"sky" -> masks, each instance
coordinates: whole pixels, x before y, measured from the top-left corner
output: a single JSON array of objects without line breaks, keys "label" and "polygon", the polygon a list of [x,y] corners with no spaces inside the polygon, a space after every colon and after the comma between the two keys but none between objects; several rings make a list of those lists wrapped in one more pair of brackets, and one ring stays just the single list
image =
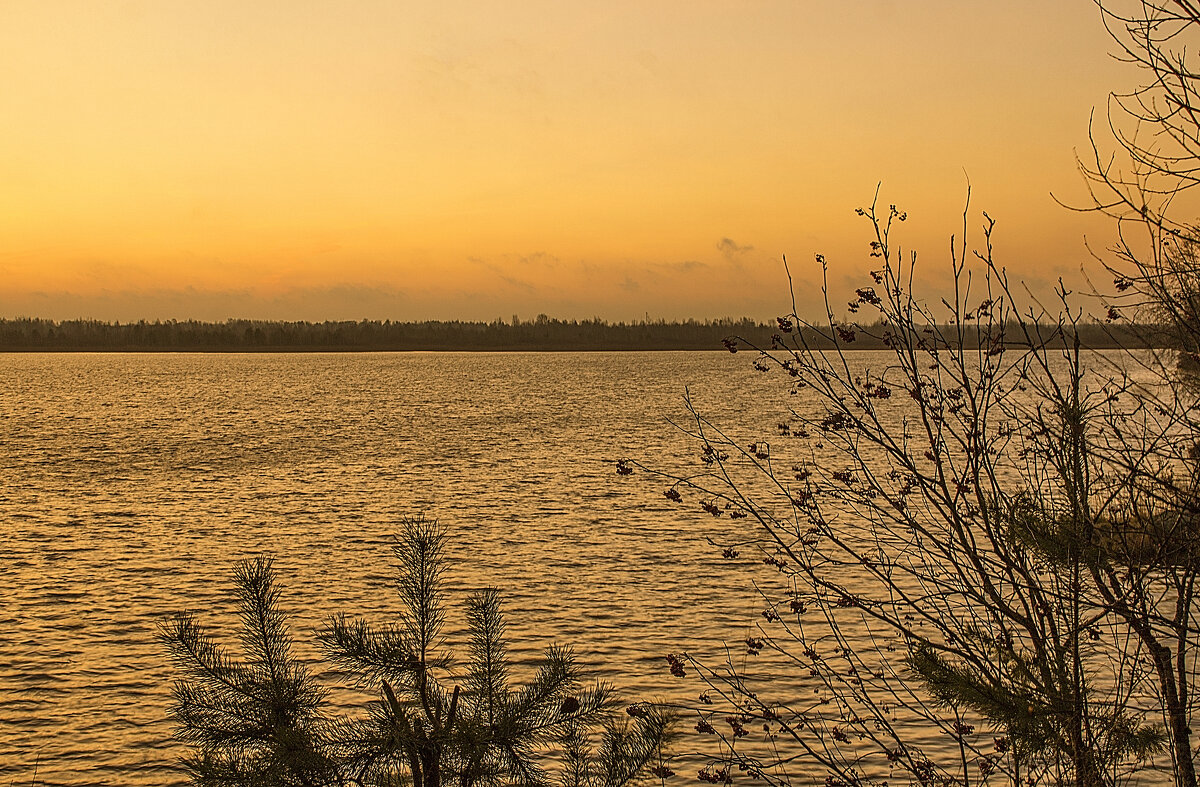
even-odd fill
[{"label": "sky", "polygon": [[1089,115],[1102,117],[1109,92],[1134,87],[1139,74],[1110,57],[1111,43],[1092,0],[861,0],[506,0],[6,0],[0,8],[0,304],[0,316],[60,319],[529,319],[540,313],[564,319],[770,318],[791,309],[783,257],[788,259],[802,316],[819,314],[821,274],[814,255],[826,255],[832,291],[868,283],[870,226],[853,211],[877,198],[909,213],[897,242],[918,252],[919,277],[935,292],[948,284],[950,236],[962,236],[969,182],[968,246],[979,246],[983,209],[996,220],[995,255],[1014,277],[1041,293],[1060,276],[1075,287],[1113,237],[1111,222],[1057,205],[1087,203],[1074,155],[1088,153]]}]

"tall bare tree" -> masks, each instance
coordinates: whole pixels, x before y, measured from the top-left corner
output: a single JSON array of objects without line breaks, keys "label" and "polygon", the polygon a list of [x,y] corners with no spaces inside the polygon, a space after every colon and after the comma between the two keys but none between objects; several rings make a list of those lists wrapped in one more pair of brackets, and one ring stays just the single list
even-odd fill
[{"label": "tall bare tree", "polygon": [[[1160,547],[1154,555],[1156,585],[1171,591],[1154,605],[1139,595],[1141,588],[1110,580],[1099,584],[1117,612],[1130,622],[1143,621],[1133,629],[1153,659],[1179,784],[1196,785],[1191,719],[1195,711],[1193,590],[1197,550],[1197,453],[1194,391],[1200,353],[1200,236],[1194,187],[1200,183],[1200,75],[1194,55],[1200,43],[1200,6],[1190,0],[1144,0],[1126,5],[1096,0],[1120,59],[1134,65],[1143,77],[1135,89],[1110,95],[1105,138],[1092,131],[1091,158],[1080,165],[1091,190],[1092,204],[1083,208],[1105,213],[1116,220],[1117,241],[1102,262],[1113,279],[1113,290],[1104,294],[1109,319],[1140,325],[1146,350],[1138,358],[1146,383],[1137,389],[1141,432],[1125,432],[1106,446],[1110,462],[1125,469],[1137,519]],[[1146,445],[1154,432],[1170,437]]]}]

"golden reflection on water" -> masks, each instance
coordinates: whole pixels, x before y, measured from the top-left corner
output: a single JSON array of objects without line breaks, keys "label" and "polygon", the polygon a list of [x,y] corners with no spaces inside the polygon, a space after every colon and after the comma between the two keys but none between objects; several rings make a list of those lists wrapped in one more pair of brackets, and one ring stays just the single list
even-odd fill
[{"label": "golden reflection on water", "polygon": [[[0,781],[22,784],[34,776],[44,784],[179,783],[171,765],[179,753],[166,716],[172,672],[154,634],[156,621],[176,610],[195,609],[208,624],[230,630],[232,606],[227,595],[236,561],[260,553],[275,554],[300,652],[313,655],[310,633],[338,610],[384,618],[398,608],[390,590],[389,534],[402,514],[425,510],[455,532],[448,580],[461,592],[492,584],[504,590],[514,658],[532,660],[551,642],[574,643],[584,664],[634,698],[699,692],[670,678],[662,656],[680,650],[717,652],[721,639],[740,639],[761,608],[745,577],[703,542],[706,519],[679,515],[654,484],[617,477],[612,462],[621,456],[674,457],[694,449],[664,418],[681,415],[685,384],[702,405],[747,424],[770,424],[781,399],[762,396],[762,382],[741,358],[715,353],[251,355],[1,355],[0,559],[5,567],[0,616]],[[358,694],[344,689],[333,696],[340,703],[358,703]]]}]

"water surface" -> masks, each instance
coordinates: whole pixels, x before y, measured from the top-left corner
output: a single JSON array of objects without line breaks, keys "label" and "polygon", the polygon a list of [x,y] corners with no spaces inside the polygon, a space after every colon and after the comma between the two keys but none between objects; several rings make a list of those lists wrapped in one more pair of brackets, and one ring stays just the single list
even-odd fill
[{"label": "water surface", "polygon": [[449,580],[457,593],[492,584],[504,591],[514,656],[528,664],[550,642],[573,643],[584,664],[634,697],[694,695],[699,687],[671,679],[662,656],[671,651],[718,648],[721,639],[739,640],[761,608],[744,575],[705,543],[705,519],[681,515],[645,477],[620,478],[613,461],[629,454],[671,463],[696,448],[665,420],[683,416],[682,395],[688,385],[700,406],[750,424],[773,424],[782,399],[768,396],[744,355],[679,353],[401,354],[28,354],[0,355],[0,648],[0,782],[24,784],[34,775],[44,784],[168,784],[180,782],[166,712],[173,673],[153,634],[158,620],[185,608],[229,632],[229,585],[236,561],[262,553],[275,555],[295,631],[303,646],[326,616],[338,610],[384,618],[395,611],[388,540],[403,515],[426,512],[453,532]]}]

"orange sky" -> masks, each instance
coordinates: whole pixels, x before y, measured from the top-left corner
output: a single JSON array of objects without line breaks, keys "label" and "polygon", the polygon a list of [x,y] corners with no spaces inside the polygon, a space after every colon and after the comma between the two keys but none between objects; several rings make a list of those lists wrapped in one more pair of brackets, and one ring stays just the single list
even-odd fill
[{"label": "orange sky", "polygon": [[1111,238],[1109,224],[1056,207],[1050,194],[1083,201],[1072,151],[1086,149],[1089,112],[1138,76],[1106,55],[1110,44],[1091,0],[947,0],[836,2],[808,0],[254,0],[5,0],[0,23],[0,316],[119,319],[509,319],[513,314],[620,319],[774,315],[787,310],[781,254],[792,260],[804,312],[813,302],[816,251],[828,256],[838,286],[865,276],[867,226],[852,213],[883,183],[882,198],[910,211],[903,242],[921,250],[925,272],[936,280],[947,268],[948,235],[959,230],[968,176],[974,205],[997,218],[996,251],[1017,276],[1043,283],[1063,274],[1074,282],[1089,257],[1082,236],[1101,249]]}]

